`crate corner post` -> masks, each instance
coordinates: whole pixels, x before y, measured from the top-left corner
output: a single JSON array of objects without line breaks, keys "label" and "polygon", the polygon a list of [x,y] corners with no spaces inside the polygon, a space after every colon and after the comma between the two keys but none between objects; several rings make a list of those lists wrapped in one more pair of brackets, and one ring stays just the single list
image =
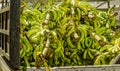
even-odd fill
[{"label": "crate corner post", "polygon": [[12,67],[13,65],[13,68],[18,69],[19,69],[20,65],[20,56],[19,58],[20,54],[19,56],[20,46],[19,48],[20,44],[20,0],[10,0],[10,27],[9,31],[10,29],[9,33],[10,41],[9,39],[10,43],[10,51],[9,49],[10,53],[10,63]]}]

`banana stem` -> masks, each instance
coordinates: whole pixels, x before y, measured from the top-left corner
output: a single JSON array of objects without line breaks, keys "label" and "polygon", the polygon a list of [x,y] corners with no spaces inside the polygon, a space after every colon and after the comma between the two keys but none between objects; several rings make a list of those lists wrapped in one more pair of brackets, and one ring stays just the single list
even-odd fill
[{"label": "banana stem", "polygon": [[48,65],[43,55],[44,54],[38,53],[38,55],[44,63],[45,69],[45,71],[51,71],[51,70]]}]

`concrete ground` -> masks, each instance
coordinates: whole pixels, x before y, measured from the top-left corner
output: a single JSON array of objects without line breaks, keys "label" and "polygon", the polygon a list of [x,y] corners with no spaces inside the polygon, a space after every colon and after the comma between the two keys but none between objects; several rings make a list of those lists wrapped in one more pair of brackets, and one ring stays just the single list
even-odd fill
[{"label": "concrete ground", "polygon": [[3,71],[1,67],[0,66],[0,71]]}]

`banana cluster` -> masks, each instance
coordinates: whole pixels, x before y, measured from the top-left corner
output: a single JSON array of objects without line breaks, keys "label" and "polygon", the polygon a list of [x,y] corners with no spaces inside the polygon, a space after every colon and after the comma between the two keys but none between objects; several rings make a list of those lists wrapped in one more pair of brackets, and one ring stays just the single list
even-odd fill
[{"label": "banana cluster", "polygon": [[27,3],[23,2],[24,8],[22,8],[21,13],[21,42],[20,40],[21,46],[20,56],[21,58],[21,66],[27,67],[34,66],[40,67],[41,66],[48,66],[52,67],[57,66],[72,66],[79,65],[77,66],[83,65],[104,64],[109,64],[114,57],[118,54],[119,54],[120,47],[119,42],[120,44],[120,40],[116,38],[120,38],[120,34],[113,30],[116,26],[115,17],[117,16],[112,11],[114,7],[111,8],[106,12],[101,11],[94,8],[88,3],[83,1],[75,0],[64,0],[56,5],[44,6],[39,10],[40,3],[36,4],[32,9]]}]

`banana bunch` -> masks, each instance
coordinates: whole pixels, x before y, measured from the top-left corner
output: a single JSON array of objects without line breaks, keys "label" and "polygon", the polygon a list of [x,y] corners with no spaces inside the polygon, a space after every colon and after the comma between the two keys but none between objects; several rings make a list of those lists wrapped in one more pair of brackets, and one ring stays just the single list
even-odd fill
[{"label": "banana bunch", "polygon": [[22,6],[21,15],[21,20],[20,18],[21,24],[21,49],[20,53],[21,61],[21,66],[28,67],[32,66],[41,67],[45,66],[47,69],[49,65],[51,67],[58,66],[71,66],[82,65],[103,64],[109,64],[114,57],[118,54],[119,54],[119,39],[117,40],[115,39],[120,38],[118,31],[114,31],[113,28],[115,28],[116,24],[115,19],[116,14],[113,14],[112,11],[114,7],[110,8],[107,12],[99,11],[94,8],[88,3],[83,1],[75,0],[65,0],[61,2],[60,3],[51,5],[43,6],[39,9],[40,4],[39,3],[37,4],[33,7],[32,8],[24,2],[23,3],[24,9]]}]

